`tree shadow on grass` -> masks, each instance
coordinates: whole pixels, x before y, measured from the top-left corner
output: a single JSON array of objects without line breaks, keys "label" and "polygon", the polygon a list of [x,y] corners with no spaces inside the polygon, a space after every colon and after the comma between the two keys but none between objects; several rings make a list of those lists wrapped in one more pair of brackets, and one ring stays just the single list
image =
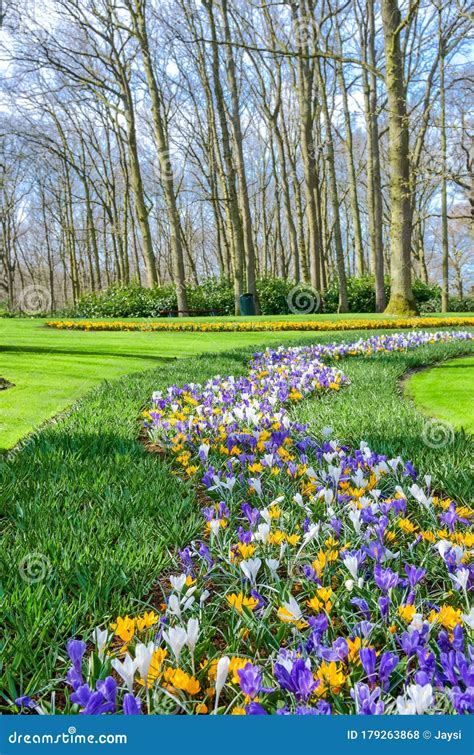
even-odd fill
[{"label": "tree shadow on grass", "polygon": [[41,354],[50,355],[59,355],[83,357],[94,356],[141,359],[149,361],[164,362],[174,361],[178,358],[174,356],[157,355],[150,353],[140,353],[138,352],[128,353],[120,351],[85,351],[81,349],[59,349],[55,347],[49,348],[45,347],[21,346],[7,345],[5,346],[0,346],[0,352]]}]

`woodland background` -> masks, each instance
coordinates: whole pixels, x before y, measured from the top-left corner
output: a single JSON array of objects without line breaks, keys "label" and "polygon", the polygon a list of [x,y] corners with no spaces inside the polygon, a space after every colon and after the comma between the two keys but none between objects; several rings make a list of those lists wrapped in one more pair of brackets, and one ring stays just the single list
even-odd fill
[{"label": "woodland background", "polygon": [[[471,247],[474,212],[472,86],[472,24],[466,0],[293,0],[45,0],[10,0],[3,8],[1,36],[0,243],[0,299],[11,312],[22,310],[22,292],[33,285],[46,310],[107,315],[100,301],[154,301],[153,306],[128,312],[155,316],[165,309],[238,311],[241,292],[258,292],[264,312],[272,296],[283,304],[292,285],[303,282],[321,294],[328,310],[383,311],[410,314],[429,300],[428,308],[461,309],[473,283]],[[123,308],[110,308],[110,315],[127,314]]]}]

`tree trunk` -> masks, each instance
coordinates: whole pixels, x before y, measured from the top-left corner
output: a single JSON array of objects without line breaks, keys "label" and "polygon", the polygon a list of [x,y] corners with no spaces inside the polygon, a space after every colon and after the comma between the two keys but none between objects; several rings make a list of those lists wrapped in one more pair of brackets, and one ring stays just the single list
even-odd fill
[{"label": "tree trunk", "polygon": [[409,136],[403,61],[400,43],[400,13],[397,0],[381,0],[386,69],[385,74],[388,102],[389,152],[391,210],[390,244],[391,254],[391,283],[390,300],[385,311],[392,314],[413,315],[418,313],[411,285],[411,247],[412,215],[410,189]]}]

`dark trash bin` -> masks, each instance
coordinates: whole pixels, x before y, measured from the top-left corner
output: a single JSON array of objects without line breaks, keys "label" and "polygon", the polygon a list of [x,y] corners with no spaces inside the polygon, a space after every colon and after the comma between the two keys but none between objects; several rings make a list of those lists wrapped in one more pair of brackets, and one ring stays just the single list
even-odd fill
[{"label": "dark trash bin", "polygon": [[245,293],[240,296],[240,307],[241,315],[256,315],[256,309],[255,298],[252,293]]}]

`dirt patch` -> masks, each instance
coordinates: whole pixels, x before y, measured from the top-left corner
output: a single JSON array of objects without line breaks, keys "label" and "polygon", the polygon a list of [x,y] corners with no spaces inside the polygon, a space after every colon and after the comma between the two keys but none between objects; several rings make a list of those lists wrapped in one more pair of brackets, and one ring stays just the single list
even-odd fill
[{"label": "dirt patch", "polygon": [[14,384],[5,379],[1,377],[0,378],[0,391],[3,390],[14,387]]}]

